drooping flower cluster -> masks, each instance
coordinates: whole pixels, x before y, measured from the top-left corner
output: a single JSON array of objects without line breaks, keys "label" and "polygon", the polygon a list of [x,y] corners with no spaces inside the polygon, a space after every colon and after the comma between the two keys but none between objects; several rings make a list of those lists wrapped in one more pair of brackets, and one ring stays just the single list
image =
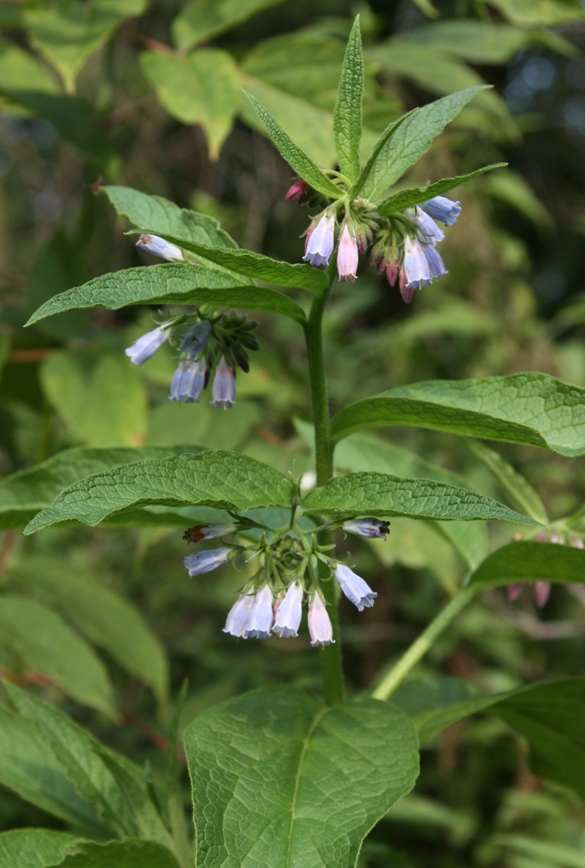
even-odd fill
[{"label": "drooping flower cluster", "polygon": [[[534,600],[538,608],[543,608],[548,601],[551,589],[551,583],[544,581],[533,581],[535,582],[515,583],[508,585],[507,590],[508,598],[510,602],[515,602],[521,594],[524,587],[533,587]],[[584,549],[585,545],[584,541],[574,533],[541,531],[533,537],[533,541],[538,542],[546,542],[554,544],[567,545],[575,548]],[[518,534],[514,539],[518,541],[524,538],[522,534]]]},{"label": "drooping flower cluster", "polygon": [[[378,213],[376,204],[360,198],[350,201],[345,196],[334,202],[326,202],[323,210],[314,217],[306,233],[304,260],[315,267],[326,268],[334,251],[337,237],[337,268],[339,280],[356,281],[359,255],[370,252],[370,263],[377,267],[379,275],[385,273],[389,284],[393,286],[398,285],[404,301],[409,304],[415,290],[431,284],[433,280],[447,273],[442,259],[435,246],[446,237],[436,221],[448,226],[454,225],[461,211],[460,204],[440,195],[400,212],[385,214]],[[287,199],[297,198],[301,203],[306,202],[323,205],[323,197],[313,191],[305,181],[297,180],[285,195]]]},{"label": "drooping flower cluster", "polygon": [[[319,546],[315,533],[336,524],[328,524],[309,532],[301,529],[293,520],[290,527],[269,534],[264,532],[260,540],[246,544],[222,541],[222,547],[199,551],[185,557],[184,562],[190,577],[207,573],[219,566],[242,555],[246,562],[258,561],[258,569],[241,590],[227,617],[224,632],[235,637],[265,639],[273,634],[281,638],[297,637],[302,618],[304,600],[308,603],[307,622],[312,645],[326,646],[334,642],[333,629],[321,583],[336,578],[344,595],[361,611],[372,606],[377,595],[360,576],[327,554],[334,546]],[[188,529],[183,538],[188,542],[197,542],[227,536],[252,527],[265,528],[248,519],[238,518],[232,523],[201,525]],[[343,522],[341,529],[358,535],[385,539],[389,531],[389,523],[375,519],[362,519]]]},{"label": "drooping flower cluster", "polygon": [[[260,348],[253,332],[258,323],[235,311],[221,313],[197,311],[193,314],[175,316],[139,338],[125,352],[133,364],[140,366],[149,359],[165,341],[169,340],[177,349],[180,355],[177,367],[170,384],[170,400],[188,403],[198,402],[210,378],[211,372],[215,371],[211,391],[211,402],[215,407],[226,409],[233,407],[236,401],[236,367],[249,372],[248,352]],[[182,252],[173,245],[155,236],[141,236],[138,244],[151,252],[170,260],[178,260],[183,258]]]}]

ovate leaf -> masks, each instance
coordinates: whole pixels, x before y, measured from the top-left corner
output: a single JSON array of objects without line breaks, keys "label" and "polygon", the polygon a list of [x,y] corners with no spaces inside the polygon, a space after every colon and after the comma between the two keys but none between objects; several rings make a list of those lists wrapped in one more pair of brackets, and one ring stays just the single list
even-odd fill
[{"label": "ovate leaf", "polygon": [[222,509],[246,510],[264,506],[288,506],[290,501],[290,484],[286,476],[261,462],[236,453],[210,450],[196,455],[185,454],[175,458],[143,462],[117,468],[85,479],[63,492],[51,507],[42,511],[27,527],[24,533],[30,533],[57,522],[75,519],[92,526],[98,524],[105,518],[128,508],[149,504],[176,506],[210,506]]},{"label": "ovate leaf", "polygon": [[498,163],[483,167],[473,172],[464,175],[451,178],[446,178],[427,186],[402,190],[382,201],[377,210],[384,215],[405,210],[428,200],[436,196],[440,196],[463,183],[494,169],[507,167],[507,163]]},{"label": "ovate leaf", "polygon": [[17,829],[0,834],[0,868],[43,868],[60,864],[68,846],[76,840],[74,836],[52,830],[28,828],[24,829]]},{"label": "ovate leaf", "polygon": [[303,502],[303,511],[308,514],[333,514],[340,517],[369,516],[377,517],[400,516],[429,519],[456,520],[498,519],[528,524],[536,524],[532,520],[491,499],[457,487],[425,479],[402,479],[382,473],[371,472],[350,474],[329,481],[326,485],[309,492]]},{"label": "ovate leaf", "polygon": [[479,591],[488,588],[526,582],[541,581],[557,583],[585,583],[585,550],[561,544],[529,541],[518,541],[499,548],[487,557],[473,573],[469,580],[469,585]]},{"label": "ovate leaf", "polygon": [[217,49],[202,49],[190,55],[182,56],[157,52],[144,52],[140,57],[144,73],[154,87],[161,102],[173,117],[187,124],[201,124],[209,144],[210,156],[214,161],[218,158],[220,148],[231,129],[236,111],[240,102],[239,78],[234,60],[227,52]]},{"label": "ovate leaf", "polygon": [[225,31],[243,22],[261,10],[277,5],[284,0],[192,0],[183,6],[173,23],[173,35],[177,46],[182,49],[188,49],[200,43],[205,42]]},{"label": "ovate leaf", "polygon": [[185,748],[192,778],[198,867],[203,868],[219,865],[249,868],[258,864],[285,868],[354,868],[363,838],[379,818],[412,788],[418,772],[417,744],[412,723],[404,714],[388,704],[372,701],[327,708],[297,689],[261,690],[233,699],[204,713],[185,731]]},{"label": "ovate leaf", "polygon": [[562,382],[545,374],[523,373],[509,376],[457,381],[430,381],[392,390],[350,405],[338,413],[332,420],[332,432],[335,442],[363,428],[397,425],[418,427],[489,439],[545,447],[566,456],[576,456],[585,452],[585,390]]},{"label": "ovate leaf", "polygon": [[349,38],[342,68],[336,105],[334,111],[333,120],[336,148],[340,170],[352,182],[358,177],[360,169],[359,155],[362,127],[362,105],[365,74],[359,20],[359,15],[355,20]]}]

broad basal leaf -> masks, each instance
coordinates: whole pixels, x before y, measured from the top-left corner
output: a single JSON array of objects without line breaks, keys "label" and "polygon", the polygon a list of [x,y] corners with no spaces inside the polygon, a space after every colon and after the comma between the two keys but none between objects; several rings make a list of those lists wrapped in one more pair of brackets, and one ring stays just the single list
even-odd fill
[{"label": "broad basal leaf", "polygon": [[76,840],[74,836],[61,832],[45,829],[24,828],[14,830],[0,834],[0,868],[43,868],[60,864],[68,846]]},{"label": "broad basal leaf", "polygon": [[581,455],[585,450],[585,390],[562,382],[545,374],[522,373],[509,376],[457,381],[431,381],[391,390],[380,395],[357,402],[340,411],[332,420],[332,435],[336,441],[364,428],[397,425],[418,427],[464,435],[544,447],[567,456]]},{"label": "broad basal leaf", "polygon": [[263,9],[277,5],[284,0],[192,0],[183,6],[178,16],[174,19],[172,29],[175,42],[180,49],[188,49],[202,42],[206,42],[221,33],[241,23]]},{"label": "broad basal leaf", "polygon": [[32,324],[42,318],[67,310],[79,308],[102,307],[115,310],[133,304],[165,305],[170,304],[210,305],[220,307],[234,307],[279,313],[302,322],[306,318],[301,307],[287,297],[273,290],[250,286],[240,286],[246,281],[219,271],[201,266],[178,263],[167,263],[159,265],[139,267],[101,276],[85,284],[55,296],[39,308],[27,324]]},{"label": "broad basal leaf", "polygon": [[477,590],[524,582],[541,581],[560,583],[585,583],[585,550],[565,545],[530,541],[518,541],[499,548],[485,559],[470,577],[469,585]]},{"label": "broad basal leaf", "polygon": [[261,462],[233,452],[208,450],[196,455],[185,454],[175,458],[147,461],[121,467],[95,475],[81,481],[62,493],[51,507],[42,511],[26,528],[25,533],[30,533],[57,522],[76,520],[92,526],[98,524],[105,518],[128,508],[149,504],[175,506],[208,506],[241,511],[263,506],[288,506],[290,501],[290,484],[286,476]]},{"label": "broad basal leaf", "polygon": [[197,852],[196,860],[199,867],[250,868],[261,865],[293,868],[354,868],[362,840],[378,819],[412,788],[418,772],[417,745],[413,726],[406,715],[389,705],[372,701],[327,708],[297,689],[260,690],[234,699],[203,713],[185,732],[185,745],[193,786]]},{"label": "broad basal leaf", "polygon": [[389,516],[404,516],[414,518],[453,520],[497,519],[529,524],[536,524],[532,520],[493,500],[463,489],[426,479],[403,479],[385,474],[372,472],[368,473],[355,473],[333,479],[325,485],[310,492],[303,501],[303,511],[308,514],[333,514],[345,517],[360,516],[384,517]]},{"label": "broad basal leaf", "polygon": [[494,169],[507,167],[507,163],[497,163],[479,169],[473,172],[464,175],[451,178],[446,178],[424,187],[405,189],[383,200],[377,208],[378,212],[384,215],[402,211],[440,195],[478,176]]},{"label": "broad basal leaf", "polygon": [[341,172],[352,182],[358,177],[360,169],[359,155],[362,127],[362,105],[365,77],[359,20],[358,15],[352,28],[347,46],[339,82],[338,94],[333,116],[333,122],[337,155]]}]

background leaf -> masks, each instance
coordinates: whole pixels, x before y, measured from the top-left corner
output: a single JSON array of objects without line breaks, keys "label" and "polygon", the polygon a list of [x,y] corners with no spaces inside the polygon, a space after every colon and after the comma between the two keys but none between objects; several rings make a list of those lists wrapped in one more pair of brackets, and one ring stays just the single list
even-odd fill
[{"label": "background leaf", "polygon": [[185,4],[173,23],[173,34],[176,45],[182,49],[187,49],[208,40],[246,20],[261,10],[277,5],[284,0],[196,0]]},{"label": "background leaf", "polygon": [[497,8],[509,21],[520,26],[551,26],[560,25],[568,21],[584,18],[583,6],[576,0],[490,0],[490,4]]},{"label": "background leaf", "polygon": [[61,861],[68,846],[75,841],[74,837],[63,832],[41,829],[17,829],[0,834],[0,868],[46,868],[46,866],[58,865]]},{"label": "background leaf", "polygon": [[524,541],[518,541],[499,548],[485,559],[470,577],[469,585],[479,590],[515,583],[538,581],[561,583],[585,583],[585,550],[559,544]]},{"label": "background leaf", "polygon": [[173,855],[166,847],[153,842],[126,840],[122,842],[112,841],[105,844],[86,842],[81,842],[71,846],[63,861],[59,865],[63,868],[116,868],[179,868],[179,864]]},{"label": "background leaf", "polygon": [[[245,867],[260,864],[308,868],[334,865],[339,868],[355,866],[362,839],[376,821],[412,788],[418,772],[416,739],[408,717],[391,706],[373,701],[326,708],[297,689],[260,690],[228,701],[202,714],[185,732],[185,747],[193,784],[198,865],[207,866],[221,862]],[[213,800],[203,797],[213,787]]]}]

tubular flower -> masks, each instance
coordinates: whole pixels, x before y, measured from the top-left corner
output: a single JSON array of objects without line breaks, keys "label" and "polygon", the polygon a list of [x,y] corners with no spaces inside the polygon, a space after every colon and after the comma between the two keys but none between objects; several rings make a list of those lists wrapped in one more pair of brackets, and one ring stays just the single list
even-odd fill
[{"label": "tubular flower", "polygon": [[212,329],[211,323],[207,320],[203,320],[191,326],[181,337],[180,342],[180,350],[183,352],[188,352],[191,358],[195,359],[200,351],[204,349],[209,339]]},{"label": "tubular flower", "polygon": [[205,386],[206,364],[203,359],[197,362],[189,360],[183,360],[178,363],[177,368],[172,378],[170,390],[169,399],[175,401],[181,401],[187,403],[198,402]]},{"label": "tubular flower", "polygon": [[168,328],[160,327],[143,335],[135,341],[133,345],[125,350],[125,353],[133,364],[140,366],[152,356],[156,351],[167,339],[169,335]]},{"label": "tubular flower", "polygon": [[224,356],[222,356],[218,365],[217,365],[212,387],[212,397],[211,402],[214,407],[226,409],[231,408],[236,404],[236,388],[234,371],[226,362]]},{"label": "tubular flower", "polygon": [[353,282],[356,280],[359,257],[356,239],[350,230],[348,225],[345,224],[339,241],[337,262],[338,276],[341,281],[345,281],[349,279]]},{"label": "tubular flower", "polygon": [[432,279],[428,261],[421,243],[418,238],[413,238],[406,236],[404,244],[404,270],[407,287],[414,289],[420,289],[424,286],[432,283]]},{"label": "tubular flower", "polygon": [[438,278],[448,273],[446,270],[442,259],[435,247],[429,244],[423,244],[422,246],[424,254],[427,260],[432,278]]},{"label": "tubular flower", "polygon": [[437,196],[421,204],[420,208],[424,209],[429,216],[445,225],[450,226],[455,225],[457,218],[461,212],[461,207],[459,201],[454,201],[442,196]]},{"label": "tubular flower", "polygon": [[377,593],[373,592],[366,582],[348,567],[344,565],[338,564],[335,570],[335,576],[339,583],[345,596],[357,607],[360,612],[364,610],[364,608],[373,606]]},{"label": "tubular flower", "polygon": [[272,631],[282,638],[297,637],[302,614],[302,607],[303,589],[300,584],[294,583],[288,589],[283,599],[281,600],[275,613],[275,622]]},{"label": "tubular flower", "polygon": [[169,261],[184,261],[184,256],[182,250],[175,245],[155,235],[141,234],[135,245],[153,254]]},{"label": "tubular flower", "polygon": [[188,571],[191,578],[197,575],[206,573],[211,571],[227,561],[230,551],[226,546],[221,548],[201,551],[190,555],[184,558],[184,564]]},{"label": "tubular flower", "polygon": [[418,207],[414,209],[414,213],[412,218],[417,228],[417,234],[420,241],[424,244],[432,244],[433,246],[438,242],[444,240],[445,236],[444,232],[440,229],[432,218],[422,209]]},{"label": "tubular flower", "polygon": [[266,585],[256,593],[254,600],[246,625],[244,632],[244,638],[253,638],[264,639],[269,638],[273,621],[273,593],[269,586]]},{"label": "tubular flower", "polygon": [[183,535],[183,539],[189,543],[196,543],[204,540],[208,540],[220,537],[234,532],[236,528],[235,523],[217,523],[219,524],[200,525],[189,528]]},{"label": "tubular flower", "polygon": [[228,614],[223,632],[239,638],[244,637],[244,635],[251,610],[255,599],[254,595],[246,594],[241,594],[235,604],[233,605]]},{"label": "tubular flower", "polygon": [[308,624],[311,641],[311,645],[321,644],[322,647],[334,643],[333,636],[332,625],[324,603],[318,592],[316,592],[313,597],[309,605],[308,616]]},{"label": "tubular flower", "polygon": [[334,237],[335,219],[333,215],[329,217],[325,213],[319,221],[312,229],[310,234],[307,239],[306,251],[303,260],[309,262],[312,266],[319,267],[325,267],[327,266],[334,247]]},{"label": "tubular flower", "polygon": [[399,287],[401,295],[403,299],[406,304],[410,304],[412,300],[414,293],[414,287],[409,285],[407,282],[406,274],[404,268],[402,267],[399,272]]},{"label": "tubular flower", "polygon": [[342,526],[342,529],[347,532],[371,538],[381,538],[386,540],[389,530],[390,523],[371,518],[369,519],[357,519],[345,521]]}]

